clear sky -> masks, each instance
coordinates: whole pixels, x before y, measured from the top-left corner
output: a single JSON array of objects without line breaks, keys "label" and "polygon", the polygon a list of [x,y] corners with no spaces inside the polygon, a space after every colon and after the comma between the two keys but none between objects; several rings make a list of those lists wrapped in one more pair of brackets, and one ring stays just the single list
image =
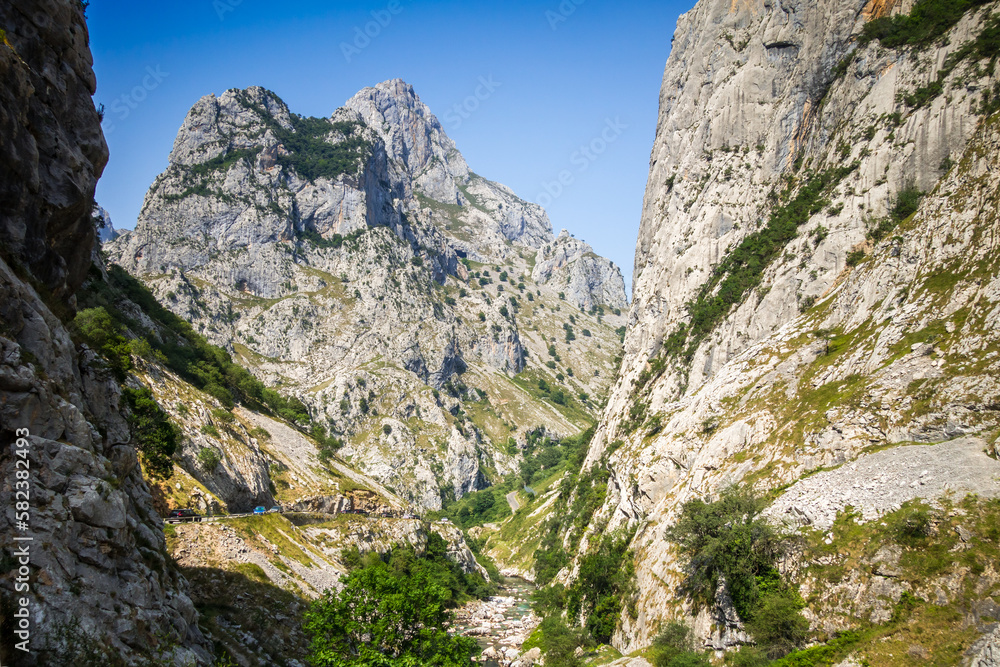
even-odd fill
[{"label": "clear sky", "polygon": [[133,228],[148,186],[166,166],[169,150],[188,109],[203,95],[259,84],[274,91],[299,115],[327,116],[360,89],[394,77],[405,79],[438,117],[475,173],[509,186],[521,197],[544,205],[557,232],[564,227],[621,266],[629,287],[641,206],[656,123],[661,76],[678,15],[693,6],[694,0],[672,1],[557,0],[528,2],[363,1],[185,0],[169,3],[93,0],[87,12],[99,88],[94,100],[106,108],[104,127],[112,157],[97,188],[97,200],[109,211],[117,228]]}]

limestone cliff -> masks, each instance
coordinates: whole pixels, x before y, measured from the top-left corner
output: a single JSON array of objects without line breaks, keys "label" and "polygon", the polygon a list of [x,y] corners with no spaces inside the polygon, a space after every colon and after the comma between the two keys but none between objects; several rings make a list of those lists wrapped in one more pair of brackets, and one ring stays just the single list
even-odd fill
[{"label": "limestone cliff", "polygon": [[[767,493],[819,469],[855,461],[859,470],[879,470],[876,480],[847,476],[854,491],[827,485],[822,493],[792,488],[775,503],[775,514],[820,527],[851,504],[865,521],[898,509],[908,499],[972,492],[996,496],[998,404],[1000,268],[997,264],[997,153],[995,3],[976,3],[955,23],[924,41],[886,45],[865,26],[875,17],[909,12],[914,3],[702,0],[679,20],[663,79],[659,118],[637,247],[633,291],[622,368],[588,455],[588,463],[610,469],[607,499],[592,526],[630,531],[638,575],[635,615],[624,611],[615,644],[630,649],[649,643],[661,623],[688,608],[676,590],[681,574],[675,550],[662,536],[683,502],[737,483]],[[803,586],[815,627],[846,627],[848,617],[871,616],[878,594],[898,600],[903,589],[923,596],[921,585],[856,582],[853,601],[834,609],[819,580]],[[721,612],[697,619],[701,637],[719,649],[740,641],[739,623]],[[903,447],[898,456],[868,460],[874,450],[914,443],[939,443],[961,436],[963,449],[930,449],[927,460]],[[977,588],[976,601],[995,594],[998,578],[991,569]],[[959,587],[941,587],[941,604],[969,605]],[[975,576],[959,569],[949,574],[955,582]]]},{"label": "limestone cliff", "polygon": [[[71,316],[76,292],[91,265],[95,231],[91,215],[95,185],[109,156],[91,97],[95,88],[85,20],[79,2],[64,0],[31,0],[0,5],[0,125],[3,141],[0,145],[0,476],[2,570],[0,578],[3,606],[3,664],[82,664],[84,647],[102,646],[127,660],[143,654],[165,660],[210,662],[209,648],[195,622],[196,614],[184,581],[167,557],[160,516],[156,513],[132,443],[118,383],[89,349],[76,347],[61,317]],[[12,620],[23,596],[29,601],[30,653],[15,649]],[[27,457],[15,455],[16,437],[27,433]],[[14,555],[27,544],[30,554],[26,577],[21,577],[22,556]],[[29,589],[14,592],[17,576]],[[14,476],[27,465],[28,479]],[[22,526],[14,511],[28,516]],[[24,513],[15,502],[29,504]],[[16,537],[32,538],[15,544]]]},{"label": "limestone cliff", "polygon": [[568,435],[581,429],[611,384],[625,298],[620,270],[583,243],[565,236],[554,238],[545,211],[472,172],[431,112],[404,81],[391,80],[361,91],[327,119],[297,117],[273,93],[257,87],[202,97],[185,118],[166,169],[149,189],[136,229],[105,245],[112,259],[146,283],[163,303],[265,380],[304,400],[314,418],[345,444],[340,454],[411,503],[433,510],[514,470],[518,459],[508,440],[523,441],[525,430],[541,424]]}]

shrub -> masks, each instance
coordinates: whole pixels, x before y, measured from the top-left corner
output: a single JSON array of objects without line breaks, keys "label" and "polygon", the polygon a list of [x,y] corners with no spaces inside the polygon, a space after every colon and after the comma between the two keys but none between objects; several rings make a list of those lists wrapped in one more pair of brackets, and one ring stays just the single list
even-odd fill
[{"label": "shrub", "polygon": [[811,216],[824,209],[830,202],[822,197],[858,166],[856,162],[846,166],[829,169],[809,178],[786,204],[775,207],[764,227],[748,235],[716,265],[710,278],[702,286],[695,299],[687,304],[690,322],[681,324],[664,341],[664,350],[673,357],[682,353],[689,359],[699,344],[727,315],[733,306],[741,302],[747,293],[760,284],[765,269],[796,236],[798,227],[808,221]]},{"label": "shrub", "polygon": [[989,0],[916,0],[909,13],[877,18],[867,23],[858,39],[859,43],[866,44],[877,39],[883,47],[898,48],[907,46],[926,47],[942,36],[955,25],[968,10],[988,3]]},{"label": "shrub", "polygon": [[176,452],[179,442],[179,433],[175,426],[169,422],[168,415],[160,408],[149,389],[133,389],[129,387],[123,387],[122,394],[129,411],[127,417],[133,440],[142,458],[146,473],[153,479],[168,479],[172,476],[173,466],[172,456]]},{"label": "shrub", "polygon": [[932,522],[930,511],[926,505],[916,504],[908,507],[894,519],[891,528],[897,539],[900,543],[909,546],[918,546],[931,534]]},{"label": "shrub", "polygon": [[123,328],[103,306],[79,311],[72,322],[71,329],[85,342],[106,360],[110,369],[119,382],[123,381],[132,367],[129,342],[122,335]]},{"label": "shrub", "polygon": [[575,654],[576,648],[583,644],[583,639],[579,632],[569,627],[560,617],[554,615],[544,618],[538,629],[540,636],[538,644],[545,655],[545,664],[561,667],[575,667],[582,664]]},{"label": "shrub", "polygon": [[850,267],[856,266],[864,259],[865,255],[865,251],[860,249],[849,252],[846,258],[846,265]]},{"label": "shrub", "polygon": [[221,457],[216,449],[208,447],[204,447],[198,452],[197,459],[199,466],[206,472],[211,472],[218,466],[221,461]]},{"label": "shrub", "polygon": [[392,432],[392,427],[389,423],[384,423],[382,429],[383,433],[387,436],[391,434]]},{"label": "shrub", "polygon": [[447,545],[436,533],[430,533],[425,556],[418,558],[411,547],[394,549],[387,564],[373,554],[355,554],[344,558],[356,566],[342,581],[343,589],[339,592],[332,588],[313,603],[304,615],[304,628],[311,638],[309,662],[318,667],[359,667],[371,665],[384,665],[457,667],[467,665],[476,646],[475,639],[449,635],[445,626],[450,619],[448,609],[469,594],[470,586],[475,593],[488,593],[488,587],[478,588],[460,569],[445,557]]},{"label": "shrub", "polygon": [[780,658],[802,644],[808,636],[809,622],[799,613],[805,605],[796,592],[786,588],[780,587],[764,594],[747,625],[754,639],[770,659]]},{"label": "shrub", "polygon": [[809,625],[800,612],[804,605],[798,595],[782,581],[776,567],[777,560],[787,550],[787,539],[760,516],[765,501],[741,490],[731,488],[723,491],[717,501],[709,502],[695,499],[684,503],[678,522],[666,531],[666,537],[677,544],[685,565],[685,577],[681,588],[699,608],[713,605],[718,588],[723,581],[739,616],[770,658],[782,657],[805,640]]},{"label": "shrub", "polygon": [[692,630],[684,623],[677,621],[671,621],[654,640],[652,646],[652,662],[655,667],[707,667],[711,664],[706,657],[696,652]]},{"label": "shrub", "polygon": [[567,595],[567,610],[572,619],[582,614],[586,619],[585,625],[594,640],[601,643],[609,643],[621,612],[623,598],[631,592],[635,572],[631,552],[628,548],[628,538],[618,535],[605,535],[596,550],[583,556],[580,561],[577,579],[570,588]]},{"label": "shrub", "polygon": [[724,579],[740,619],[749,620],[760,601],[759,578],[771,580],[776,576],[775,563],[784,550],[782,536],[759,515],[765,506],[763,500],[741,490],[730,488],[722,492],[719,499],[713,502],[694,499],[684,503],[677,523],[665,532],[666,539],[676,543],[685,565],[685,576],[681,588],[699,608],[713,605],[719,584]]}]

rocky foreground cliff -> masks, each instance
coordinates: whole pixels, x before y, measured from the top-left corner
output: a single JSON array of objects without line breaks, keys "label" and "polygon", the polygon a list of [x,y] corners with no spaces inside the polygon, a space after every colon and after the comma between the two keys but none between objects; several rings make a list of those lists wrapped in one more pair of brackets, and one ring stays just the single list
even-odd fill
[{"label": "rocky foreground cliff", "polygon": [[[816,534],[825,552],[805,547],[783,567],[805,601],[814,639],[868,623],[885,623],[900,600],[918,599],[954,611],[955,647],[907,634],[911,659],[983,663],[996,640],[995,609],[1000,579],[993,556],[997,535],[977,520],[976,505],[948,513],[968,492],[995,498],[1000,490],[997,444],[1000,398],[1000,277],[998,230],[997,2],[971,2],[944,9],[934,3],[849,0],[819,3],[703,0],[679,20],[663,79],[658,123],[636,254],[634,287],[622,367],[588,454],[588,464],[608,474],[607,495],[579,552],[595,548],[597,531],[624,530],[634,554],[637,588],[622,609],[615,644],[626,651],[647,645],[669,620],[695,613],[680,587],[688,570],[665,530],[675,524],[685,500],[714,497],[731,485],[769,495],[772,519]],[[913,550],[880,532],[917,499],[928,500],[942,539],[957,553],[973,548],[977,555],[918,575],[905,569]],[[705,645],[723,650],[749,640],[736,613],[723,603],[696,615],[695,629]],[[856,550],[840,528],[845,520],[890,552]],[[885,648],[864,645],[857,655],[878,664],[893,664]],[[831,567],[847,568],[843,580],[829,575]]]},{"label": "rocky foreground cliff", "polygon": [[258,87],[202,97],[185,118],[166,169],[149,189],[135,230],[108,244],[109,257],[148,285],[161,301],[264,380],[303,400],[315,421],[342,446],[339,454],[419,508],[434,509],[516,471],[526,431],[540,425],[567,436],[587,427],[613,380],[625,294],[620,270],[566,231],[555,237],[544,210],[472,172],[441,125],[408,84],[395,79],[361,91],[327,119],[295,116],[275,94]]},{"label": "rocky foreground cliff", "polygon": [[[196,611],[177,572],[168,566],[162,527],[141,471],[123,407],[120,386],[91,351],[76,346],[63,322],[73,314],[77,292],[91,265],[95,234],[91,213],[95,185],[109,156],[91,97],[95,89],[85,20],[78,2],[41,0],[0,5],[0,74],[4,83],[0,92],[0,210],[0,461],[2,512],[0,536],[2,547],[3,656],[5,664],[66,664],[73,645],[94,636],[116,653],[156,651],[166,659],[210,659],[209,645],[195,623]],[[27,636],[15,636],[14,619],[23,597],[28,600]],[[27,639],[30,654],[14,648]]]}]

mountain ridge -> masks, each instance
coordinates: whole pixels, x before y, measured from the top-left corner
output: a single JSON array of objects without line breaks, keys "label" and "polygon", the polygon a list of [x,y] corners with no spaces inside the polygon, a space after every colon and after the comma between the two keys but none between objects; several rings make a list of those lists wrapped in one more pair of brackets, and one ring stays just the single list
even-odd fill
[{"label": "mountain ridge", "polygon": [[[428,509],[440,508],[442,492],[460,497],[516,470],[517,454],[506,445],[510,438],[522,442],[528,429],[545,424],[567,435],[584,428],[611,378],[621,308],[627,305],[620,270],[567,233],[556,237],[542,208],[473,173],[437,120],[409,85],[397,78],[362,90],[326,120],[296,117],[273,93],[256,87],[203,97],[193,106],[179,132],[168,167],[149,188],[136,229],[105,245],[111,259],[145,282],[170,309],[191,321],[210,341],[228,349],[270,385],[283,385],[304,401],[319,422],[384,483],[406,489],[409,499]],[[406,452],[422,452],[415,463]]]}]

